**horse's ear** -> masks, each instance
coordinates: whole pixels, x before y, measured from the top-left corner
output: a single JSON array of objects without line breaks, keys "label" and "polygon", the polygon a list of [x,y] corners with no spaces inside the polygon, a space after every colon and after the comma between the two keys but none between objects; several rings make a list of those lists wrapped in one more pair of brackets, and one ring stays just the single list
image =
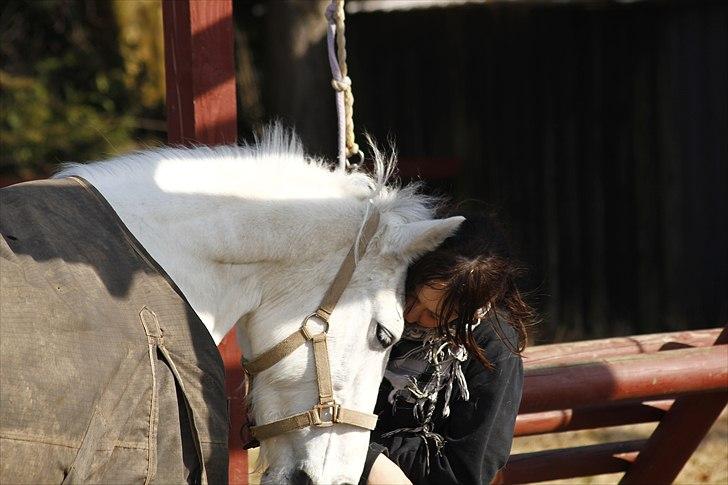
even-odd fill
[{"label": "horse's ear", "polygon": [[454,216],[446,219],[423,221],[398,225],[391,228],[386,238],[386,242],[383,249],[383,253],[395,254],[410,259],[415,258],[433,250],[456,231],[465,218],[460,216]]}]

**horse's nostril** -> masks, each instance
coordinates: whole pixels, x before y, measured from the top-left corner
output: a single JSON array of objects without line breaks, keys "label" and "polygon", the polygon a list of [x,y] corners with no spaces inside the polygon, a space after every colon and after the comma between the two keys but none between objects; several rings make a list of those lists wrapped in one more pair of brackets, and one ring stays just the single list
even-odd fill
[{"label": "horse's nostril", "polygon": [[293,474],[290,481],[292,485],[312,485],[313,483],[310,477],[305,471],[301,469],[297,469]]}]

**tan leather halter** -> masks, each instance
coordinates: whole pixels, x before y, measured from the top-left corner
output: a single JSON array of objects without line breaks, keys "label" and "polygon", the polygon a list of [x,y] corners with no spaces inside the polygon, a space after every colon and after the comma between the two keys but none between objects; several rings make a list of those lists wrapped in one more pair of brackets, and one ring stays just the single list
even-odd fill
[{"label": "tan leather halter", "polygon": [[[362,257],[379,224],[380,214],[375,211],[367,220],[364,226],[356,255],[356,242],[351,248],[316,311],[305,318],[300,328],[275,346],[251,361],[242,360],[243,368],[251,377],[269,368],[297,349],[307,341],[312,341],[319,396],[319,402],[307,411],[266,424],[251,427],[250,431],[255,438],[260,441],[286,432],[311,426],[328,427],[336,423],[347,424],[371,430],[376,427],[377,415],[362,412],[341,407],[334,399],[326,339],[329,326],[329,318],[353,274],[358,258]],[[318,318],[326,325],[323,332],[314,335],[306,326],[311,318]]]}]

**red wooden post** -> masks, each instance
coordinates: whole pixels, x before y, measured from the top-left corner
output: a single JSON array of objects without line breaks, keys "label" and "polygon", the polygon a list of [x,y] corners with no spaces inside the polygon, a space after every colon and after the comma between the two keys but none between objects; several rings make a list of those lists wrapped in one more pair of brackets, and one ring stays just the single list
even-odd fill
[{"label": "red wooden post", "polygon": [[175,144],[193,142],[208,144],[218,144],[235,143],[237,136],[237,120],[233,42],[232,0],[163,0],[163,8],[167,97],[168,141]]},{"label": "red wooden post", "polygon": [[[232,0],[163,0],[163,17],[164,23],[168,140],[172,144],[187,144],[195,142],[209,145],[235,143],[237,138],[237,112],[236,108]],[[229,469],[229,483],[234,484],[248,484],[247,452],[241,447],[240,430],[244,422],[242,387],[242,370],[240,366],[240,354],[233,329],[224,339],[219,347],[226,368],[226,389],[229,403],[231,426],[229,436],[230,464]]]}]

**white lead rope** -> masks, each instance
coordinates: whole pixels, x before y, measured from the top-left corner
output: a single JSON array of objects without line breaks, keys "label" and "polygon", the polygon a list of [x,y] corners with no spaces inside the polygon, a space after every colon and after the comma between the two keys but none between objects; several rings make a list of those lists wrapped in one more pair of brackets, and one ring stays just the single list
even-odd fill
[{"label": "white lead rope", "polygon": [[353,122],[353,96],[351,88],[351,80],[348,76],[348,70],[346,62],[344,0],[332,0],[326,10],[326,16],[328,23],[327,34],[328,56],[333,78],[332,86],[335,91],[338,123],[338,142],[337,140],[339,169],[344,170],[349,167],[348,159],[356,155],[361,159],[362,155],[355,141]]}]

